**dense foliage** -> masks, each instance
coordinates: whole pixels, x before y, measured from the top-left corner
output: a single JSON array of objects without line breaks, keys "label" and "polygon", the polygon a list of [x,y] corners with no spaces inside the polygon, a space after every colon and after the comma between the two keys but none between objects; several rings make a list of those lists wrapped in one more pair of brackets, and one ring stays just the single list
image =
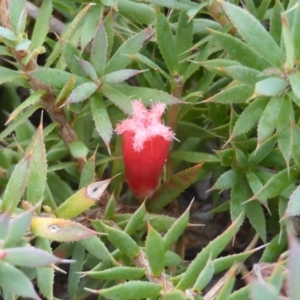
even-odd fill
[{"label": "dense foliage", "polygon": [[[84,0],[46,1],[0,0],[0,190],[0,289],[3,300],[11,300],[23,297],[34,299],[88,299],[94,293],[101,299],[214,299],[218,300],[251,299],[257,300],[298,299],[300,288],[298,282],[300,246],[298,242],[300,205],[299,195],[300,143],[300,2],[296,0],[193,1],[123,0],[98,0],[93,3]],[[190,186],[201,185],[201,181],[209,182],[208,200],[214,216],[227,219],[227,226],[211,241],[189,262],[184,261],[184,236],[191,223],[192,196],[186,209],[178,205],[178,199]],[[168,141],[156,139],[137,158],[130,147],[131,136],[116,135],[115,128],[133,114],[132,104],[135,99],[142,108],[135,114],[142,127],[152,115],[158,129],[169,131]],[[248,226],[245,247],[238,253],[227,253],[223,250],[238,237],[244,226]],[[243,264],[254,253],[257,259],[252,272],[248,274]],[[139,182],[146,182],[153,171],[154,177],[150,191],[139,190]],[[60,273],[67,271],[67,282],[56,295]],[[235,286],[236,276],[247,274],[242,288]],[[157,181],[169,146],[168,157],[156,188]],[[216,283],[215,274],[222,272],[221,280]],[[130,152],[124,168],[125,151]],[[262,254],[257,254],[258,248],[264,248]],[[151,156],[154,148],[159,152]],[[151,109],[149,114],[143,104]]]}]

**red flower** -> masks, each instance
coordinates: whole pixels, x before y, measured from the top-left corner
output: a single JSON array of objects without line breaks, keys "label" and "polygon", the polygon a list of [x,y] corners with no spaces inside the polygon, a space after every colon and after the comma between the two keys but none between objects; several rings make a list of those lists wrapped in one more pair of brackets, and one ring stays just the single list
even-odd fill
[{"label": "red flower", "polygon": [[171,129],[162,123],[161,118],[165,110],[166,106],[161,103],[154,104],[149,111],[147,109],[141,101],[136,100],[132,102],[133,112],[131,118],[125,120],[116,126],[116,132],[123,135],[123,156],[125,168],[125,176],[128,184],[134,195],[138,198],[143,198],[152,196],[159,182],[159,177],[168,155],[168,150],[174,134]]}]

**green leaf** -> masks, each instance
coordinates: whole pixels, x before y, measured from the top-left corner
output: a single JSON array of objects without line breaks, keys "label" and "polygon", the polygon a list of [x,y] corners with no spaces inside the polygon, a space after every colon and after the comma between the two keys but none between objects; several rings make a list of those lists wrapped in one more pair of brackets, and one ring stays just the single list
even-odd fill
[{"label": "green leaf", "polygon": [[284,66],[287,71],[292,70],[294,69],[295,57],[295,51],[294,46],[291,29],[288,23],[288,21],[287,17],[283,14],[281,14],[282,30],[282,35],[284,44],[285,52],[286,59],[285,66]]},{"label": "green leaf", "polygon": [[98,94],[94,94],[91,98],[91,110],[94,122],[95,122],[96,129],[99,135],[100,135],[109,151],[109,147],[111,138],[113,133],[113,128],[104,102],[101,96],[97,93]]},{"label": "green leaf", "polygon": [[0,84],[7,83],[5,82],[10,82],[19,79],[26,79],[26,76],[20,72],[14,71],[10,69],[0,66]]},{"label": "green leaf", "polygon": [[[31,268],[36,267],[44,267],[49,266],[56,263],[62,263],[63,260],[47,252],[37,248],[30,246],[26,246],[24,247],[19,247],[9,248],[4,250],[5,256],[3,260],[8,263],[16,266],[31,267]],[[26,257],[26,259],[23,258]]]},{"label": "green leaf", "polygon": [[82,187],[87,186],[95,181],[95,165],[96,153],[94,153],[88,160],[84,165],[83,169],[82,169],[80,177],[79,189],[84,188]]},{"label": "green leaf", "polygon": [[251,199],[257,199],[261,202],[265,204],[267,199],[276,197],[277,196],[292,183],[294,182],[294,181],[297,177],[300,171],[296,168],[292,168],[289,170],[290,169],[285,169],[279,172],[270,178],[267,182]]},{"label": "green leaf", "polygon": [[33,51],[38,48],[42,46],[47,36],[49,29],[50,20],[52,15],[52,1],[50,0],[47,0],[43,1],[38,14],[33,31],[32,35],[31,40],[30,50]]},{"label": "green leaf", "polygon": [[164,246],[165,250],[167,250],[171,248],[176,242],[182,234],[188,225],[190,213],[190,210],[192,203],[191,203],[183,214],[179,217],[165,234],[163,237]]},{"label": "green leaf", "polygon": [[129,282],[122,283],[109,288],[98,290],[93,290],[87,289],[90,291],[98,294],[106,298],[118,300],[136,299],[151,298],[158,297],[163,287],[159,284],[143,281],[127,281]]},{"label": "green leaf", "polygon": [[160,276],[164,270],[165,263],[164,260],[164,256],[165,250],[163,238],[161,236],[149,223],[148,225],[148,231],[146,240],[145,245],[145,251],[152,275],[156,277]]},{"label": "green leaf", "polygon": [[297,72],[288,76],[292,89],[293,92],[298,99],[300,99],[300,73],[298,70]]},{"label": "green leaf", "polygon": [[131,235],[136,231],[141,228],[144,224],[144,219],[146,212],[145,203],[143,202],[141,206],[134,212],[125,227],[124,231],[130,235]]},{"label": "green leaf", "polygon": [[277,141],[277,135],[274,135],[268,139],[261,144],[258,144],[256,150],[253,151],[249,157],[248,161],[250,165],[257,165],[268,156],[274,147]]},{"label": "green leaf", "polygon": [[17,39],[17,35],[16,37],[15,33],[8,29],[4,27],[0,26],[0,39],[2,38],[12,41],[16,41]]},{"label": "green leaf", "polygon": [[292,28],[292,33],[294,48],[296,61],[299,62],[300,58],[300,39],[299,35],[300,25],[300,10],[299,5],[296,5],[296,8],[294,14],[294,18]]},{"label": "green leaf", "polygon": [[95,69],[97,73],[97,74],[101,75],[103,72],[106,64],[108,47],[108,40],[106,31],[104,25],[103,20],[100,20],[96,31],[94,37],[92,45],[90,60],[91,63]]},{"label": "green leaf", "polygon": [[80,140],[74,140],[68,144],[70,152],[72,156],[72,157],[77,158],[81,158],[85,159],[87,155],[89,150],[85,144]]},{"label": "green leaf", "polygon": [[203,290],[211,280],[214,274],[214,266],[213,262],[209,259],[197,278],[195,283],[192,289],[197,292],[199,292]]},{"label": "green leaf", "polygon": [[68,274],[68,295],[70,300],[75,300],[76,298],[77,291],[79,284],[81,276],[82,275],[78,272],[82,272],[83,267],[85,259],[85,248],[80,244],[78,243],[77,242],[73,251],[72,258],[73,262],[70,266]]},{"label": "green leaf", "polygon": [[47,168],[46,151],[44,141],[42,123],[41,123],[38,128],[34,136],[33,137],[28,149],[32,154],[30,163],[30,167],[27,188],[27,201],[31,203],[31,204],[35,204],[43,200],[44,196],[44,192],[46,187]]},{"label": "green leaf", "polygon": [[178,70],[178,55],[176,51],[175,40],[172,32],[170,26],[169,22],[163,14],[158,10],[156,12],[156,25],[155,23],[156,31],[156,37],[158,45],[159,48],[165,62],[169,71],[172,76],[176,75]]},{"label": "green leaf", "polygon": [[292,102],[289,98],[285,97],[282,102],[280,113],[277,119],[277,125],[278,145],[281,152],[285,160],[287,166],[289,167],[289,162],[291,154],[290,141],[291,143],[291,122],[294,122],[294,111]]},{"label": "green leaf", "polygon": [[85,73],[93,82],[97,83],[98,79],[96,72],[94,68],[89,62],[82,59],[77,58],[78,61],[83,69]]},{"label": "green leaf", "polygon": [[291,195],[289,199],[288,206],[286,210],[286,215],[289,216],[296,216],[300,215],[300,204],[299,200],[300,192],[300,186],[298,186],[293,192]]},{"label": "green leaf", "polygon": [[126,68],[130,63],[132,60],[130,57],[131,54],[134,54],[140,50],[144,44],[153,34],[153,30],[149,28],[144,29],[146,30],[141,31],[135,35],[130,38],[121,45],[110,60],[107,63],[105,67],[104,73],[106,74],[119,70]]},{"label": "green leaf", "polygon": [[240,171],[238,171],[236,175],[237,175],[237,178],[232,188],[231,193],[230,204],[230,208],[231,220],[234,221],[242,214],[243,216],[245,211],[245,206],[241,204],[245,201],[252,195],[252,193],[248,183],[246,179]]},{"label": "green leaf", "polygon": [[273,38],[278,45],[280,45],[281,41],[281,33],[282,29],[281,16],[283,9],[282,5],[280,1],[275,1],[270,19],[270,33]]},{"label": "green leaf", "polygon": [[265,97],[260,97],[251,102],[241,114],[236,122],[231,135],[230,136],[229,140],[231,140],[237,136],[241,135],[241,134],[245,133],[255,126],[268,103],[269,99]]},{"label": "green leaf", "polygon": [[91,236],[98,233],[76,222],[64,219],[55,218],[51,217],[33,217],[31,224],[31,231],[33,235],[41,237],[52,241],[67,242],[72,242],[81,240],[86,239]]},{"label": "green leaf", "polygon": [[80,57],[80,51],[72,44],[68,42],[64,42],[63,40],[62,45],[62,52],[64,60],[63,61],[63,68],[65,67],[65,63],[66,63],[71,72],[80,76],[85,77],[86,77],[85,73],[82,67],[77,58]]},{"label": "green leaf", "polygon": [[217,103],[229,104],[240,103],[244,103],[248,100],[250,99],[253,94],[254,90],[253,87],[247,86],[249,85],[240,84],[232,87],[229,87],[211,97],[204,101],[202,102],[205,103],[212,103],[210,102]]},{"label": "green leaf", "polygon": [[77,85],[82,84],[87,82],[87,79],[78,76],[65,71],[49,68],[42,68],[44,69],[39,69],[35,71],[28,72],[27,74],[31,77],[45,84],[55,88],[62,89],[74,76],[75,78],[75,85]]},{"label": "green leaf", "polygon": [[272,263],[276,260],[277,260],[279,255],[287,248],[287,238],[286,231],[283,231],[281,235],[281,233],[276,235],[267,246],[264,251],[262,256],[260,260],[260,262]]},{"label": "green leaf", "polygon": [[131,99],[121,91],[118,90],[115,86],[104,84],[101,88],[100,90],[104,95],[106,97],[118,107],[125,113],[127,114],[131,114],[132,110],[131,101]]},{"label": "green leaf", "polygon": [[195,181],[198,174],[203,164],[198,164],[198,165],[177,173],[172,176],[164,183],[163,183],[146,204],[148,212],[154,212],[158,211],[169,203],[175,198],[191,184]]},{"label": "green leaf", "polygon": [[221,68],[224,72],[235,80],[240,82],[241,83],[246,84],[250,86],[254,85],[257,82],[262,78],[264,78],[264,75],[260,72],[254,69],[243,66],[232,66],[230,67]]},{"label": "green leaf", "polygon": [[260,53],[257,53],[245,43],[229,34],[222,33],[217,31],[210,31],[215,40],[232,58],[240,63],[245,66],[256,69],[261,71],[269,67],[270,67],[269,63],[261,57]]},{"label": "green leaf", "polygon": [[[117,205],[115,197],[113,193],[112,193],[108,202],[105,209],[104,219],[112,219],[114,217],[116,205]],[[128,224],[126,225],[129,227],[131,227]],[[126,232],[130,234],[130,232],[127,232],[126,230]]]},{"label": "green leaf", "polygon": [[92,236],[88,238],[80,241],[80,244],[92,255],[98,259],[101,260],[107,264],[110,265],[114,260],[110,253],[103,242],[96,236]]},{"label": "green leaf", "polygon": [[179,150],[175,150],[177,151],[172,152],[171,157],[174,158],[188,162],[193,163],[198,163],[196,164],[207,162],[217,162],[220,160],[214,155],[205,153],[189,151]]},{"label": "green leaf", "polygon": [[[42,294],[44,296],[48,299],[52,299],[53,297],[54,274],[54,269],[51,267],[45,267],[43,268],[37,268],[37,282],[39,289],[39,290]],[[52,254],[51,244],[50,241],[38,237],[36,240],[35,246],[38,248],[42,249]]]},{"label": "green leaf", "polygon": [[270,35],[263,26],[257,19],[244,9],[232,4],[223,1],[219,1],[222,7],[229,18],[237,29],[239,33],[247,43],[257,54],[261,56],[273,66],[280,68],[282,67],[284,60],[284,55],[279,47]]},{"label": "green leaf", "polygon": [[258,96],[278,96],[285,90],[288,85],[288,83],[283,79],[276,77],[272,77],[265,79],[256,83],[255,88],[255,94]]},{"label": "green leaf", "polygon": [[18,243],[20,242],[24,235],[28,232],[32,218],[35,213],[36,206],[22,213],[18,214],[11,220],[10,225],[10,231],[5,242],[5,247],[10,247],[14,246]]},{"label": "green leaf", "polygon": [[163,296],[162,300],[185,300],[186,298],[183,291],[175,290],[171,291],[169,291],[163,294]]},{"label": "green leaf", "polygon": [[233,276],[230,271],[227,275],[225,281],[223,285],[220,289],[216,298],[214,299],[219,300],[228,300],[230,295],[231,294],[234,287],[235,280],[235,276]]},{"label": "green leaf", "polygon": [[274,131],[276,127],[276,123],[279,116],[284,99],[280,97],[272,97],[261,115],[258,125],[257,133],[258,137],[257,145],[258,147],[269,138],[270,138]]},{"label": "green leaf", "polygon": [[14,31],[16,32],[21,15],[24,11],[26,6],[26,1],[24,0],[11,0],[9,4],[9,16],[10,22]]},{"label": "green leaf", "polygon": [[291,151],[295,162],[299,167],[300,163],[300,151],[299,153],[300,145],[300,127],[293,123],[291,123]]},{"label": "green leaf", "polygon": [[211,190],[224,190],[232,188],[234,184],[237,179],[237,175],[235,171],[232,169],[230,169],[222,174],[217,180],[216,183],[212,186]]},{"label": "green leaf", "polygon": [[175,44],[177,55],[179,61],[178,68],[179,74],[183,75],[183,74],[188,66],[189,63],[184,61],[189,55],[189,48],[191,48],[193,43],[193,21],[189,20],[187,13],[183,11],[181,11],[178,21],[178,26],[176,32],[175,40]]},{"label": "green leaf", "polygon": [[35,291],[33,285],[29,279],[25,276],[26,275],[13,266],[9,264],[4,262],[0,262],[0,286],[5,288],[5,290],[13,293],[20,296],[24,297],[28,297],[34,299],[40,299],[36,292]]},{"label": "green leaf", "polygon": [[5,241],[10,229],[10,223],[9,225],[10,218],[9,214],[6,212],[5,212],[0,215],[0,239],[1,241]]},{"label": "green leaf", "polygon": [[66,101],[65,104],[75,103],[83,101],[89,98],[99,87],[98,85],[93,82],[86,82],[76,87],[70,95]]},{"label": "green leaf", "polygon": [[[95,3],[92,9],[87,12],[85,16],[84,22],[81,33],[80,40],[81,49],[85,49],[88,44],[92,39],[94,36],[94,40],[96,35],[95,32],[96,30],[103,13],[103,5],[100,3]],[[95,64],[92,65],[95,66]]]},{"label": "green leaf", "polygon": [[191,286],[195,282],[197,278],[199,273],[205,266],[205,264],[210,257],[213,261],[226,246],[230,241],[234,235],[235,235],[241,224],[241,215],[237,220],[230,225],[224,232],[208,244],[196,257],[189,265],[179,282],[176,288],[181,290],[186,289]]},{"label": "green leaf", "polygon": [[143,72],[142,70],[127,69],[123,69],[123,70],[114,71],[114,72],[104,75],[101,79],[102,79],[103,83],[110,84],[120,83],[125,81],[130,78]]},{"label": "green leaf", "polygon": [[167,104],[165,105],[170,105],[174,104],[183,103],[181,100],[163,91],[149,88],[143,87],[124,85],[113,85],[114,88],[123,93],[127,96],[131,97],[134,99],[141,99],[142,102],[147,105],[153,104],[159,102]]},{"label": "green leaf", "polygon": [[105,226],[105,230],[108,235],[108,238],[115,246],[117,248],[129,257],[132,258],[136,257],[139,253],[140,250],[138,245],[137,244],[128,234],[123,231],[104,225]]},{"label": "green leaf", "polygon": [[28,152],[24,157],[15,167],[12,173],[4,192],[2,198],[2,211],[7,211],[12,214],[19,203],[24,192],[28,181],[30,162],[32,157],[32,153]]},{"label": "green leaf", "polygon": [[267,300],[280,300],[280,299],[277,292],[276,291],[271,285],[263,281],[261,282],[257,281],[253,281],[253,283],[251,283],[250,288],[251,299],[256,300],[264,299]]},{"label": "green leaf", "polygon": [[90,276],[94,278],[110,280],[136,280],[140,279],[145,276],[145,274],[146,270],[141,268],[133,267],[125,267],[119,266],[121,267],[116,267],[107,269],[102,271],[90,271],[85,273],[85,275]]},{"label": "green leaf", "polygon": [[245,211],[248,218],[252,226],[259,235],[263,242],[266,243],[266,222],[263,210],[261,204],[257,201],[252,201],[245,204]]}]

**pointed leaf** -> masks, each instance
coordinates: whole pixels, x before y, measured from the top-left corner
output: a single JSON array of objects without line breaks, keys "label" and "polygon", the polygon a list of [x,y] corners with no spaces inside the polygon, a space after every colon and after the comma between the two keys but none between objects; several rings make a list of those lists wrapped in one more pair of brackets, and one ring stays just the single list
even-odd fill
[{"label": "pointed leaf", "polygon": [[12,214],[19,203],[24,192],[28,181],[29,169],[31,159],[32,155],[32,152],[28,152],[22,160],[17,164],[12,173],[3,195],[2,200],[2,211],[8,211]]},{"label": "pointed leaf", "polygon": [[265,79],[256,83],[255,88],[255,94],[258,96],[279,96],[284,90],[288,85],[288,83],[283,79],[276,77],[272,77]]},{"label": "pointed leaf", "polygon": [[195,283],[192,289],[197,292],[198,292],[202,291],[211,280],[214,274],[214,266],[213,262],[209,259],[197,278]]},{"label": "pointed leaf", "polygon": [[91,64],[92,64],[96,71],[99,75],[103,73],[105,67],[107,56],[108,44],[108,40],[106,30],[104,26],[103,20],[100,20],[93,40],[90,59]]},{"label": "pointed leaf", "polygon": [[107,98],[112,102],[125,113],[127,114],[131,114],[132,110],[131,101],[131,99],[123,93],[121,92],[113,86],[111,85],[104,84],[101,88],[100,90],[104,95]]},{"label": "pointed leaf", "polygon": [[98,85],[93,82],[86,82],[76,87],[70,95],[65,103],[67,104],[71,103],[75,103],[83,101],[87,99],[99,88]]},{"label": "pointed leaf", "polygon": [[59,258],[40,249],[29,246],[26,247],[22,247],[10,248],[4,250],[5,254],[3,261],[16,266],[31,267],[31,268],[36,267],[43,267],[48,266],[52,264],[61,263],[64,261]]},{"label": "pointed leaf", "polygon": [[33,204],[35,204],[43,200],[47,177],[47,167],[46,152],[43,135],[43,128],[41,123],[38,128],[35,134],[32,138],[31,144],[29,145],[29,149],[32,153],[32,158],[31,158],[29,174],[27,188],[27,201]]},{"label": "pointed leaf", "polygon": [[102,271],[90,271],[85,273],[85,275],[90,276],[94,278],[110,280],[136,280],[140,279],[145,276],[145,274],[146,270],[141,268],[133,267],[125,267],[119,266],[121,267],[116,267],[107,269]]},{"label": "pointed leaf", "polygon": [[300,186],[298,186],[293,192],[291,195],[289,199],[288,206],[285,213],[286,213],[287,216],[296,216],[300,215],[300,203],[299,199],[300,193]]},{"label": "pointed leaf", "polygon": [[164,270],[165,263],[164,260],[164,255],[165,251],[164,242],[160,234],[149,224],[148,225],[148,231],[146,240],[145,245],[145,251],[152,275],[156,277],[160,276]]},{"label": "pointed leaf", "polygon": [[199,272],[204,268],[207,261],[210,256],[212,260],[217,257],[222,250],[223,250],[233,237],[235,235],[241,224],[241,216],[229,227],[220,235],[208,244],[196,257],[189,265],[187,269],[176,287],[176,288],[181,290],[185,289],[194,284],[198,276]]},{"label": "pointed leaf", "polygon": [[261,97],[256,99],[252,102],[250,104],[241,114],[236,122],[232,133],[230,137],[230,141],[231,140],[235,137],[244,133],[245,133],[255,126],[255,125],[259,119],[265,108],[268,103],[269,99],[265,97]]},{"label": "pointed leaf", "polygon": [[33,31],[31,38],[31,41],[30,50],[33,51],[38,48],[42,46],[45,41],[47,34],[48,34],[50,21],[52,14],[52,1],[50,0],[46,0],[44,1],[43,1],[38,14]]},{"label": "pointed leaf", "polygon": [[10,122],[17,116],[25,109],[30,106],[38,102],[43,95],[44,95],[44,91],[42,90],[38,90],[40,91],[34,92],[11,113],[6,123],[7,124]]},{"label": "pointed leaf", "polygon": [[245,210],[247,217],[249,220],[252,226],[259,235],[263,242],[266,243],[266,221],[264,213],[261,204],[257,201],[252,201],[245,204],[246,208]]},{"label": "pointed leaf", "polygon": [[125,232],[111,227],[105,226],[105,230],[108,235],[108,239],[121,251],[128,256],[128,257],[133,258],[137,256],[140,250],[139,247],[135,241],[126,233]]},{"label": "pointed leaf", "polygon": [[176,221],[165,234],[163,237],[164,246],[165,250],[167,250],[171,248],[179,238],[182,234],[186,228],[189,222],[190,210],[192,203],[191,203],[184,213],[179,217]]},{"label": "pointed leaf", "polygon": [[46,239],[62,242],[72,242],[81,240],[89,237],[98,233],[76,222],[63,219],[54,218],[38,217],[33,217],[31,224],[31,229],[32,233],[36,236],[42,237]]},{"label": "pointed leaf", "polygon": [[289,162],[291,155],[291,150],[290,146],[291,142],[291,122],[294,122],[294,111],[292,102],[289,98],[285,97],[282,102],[283,102],[281,108],[280,113],[277,120],[277,124],[278,144],[279,148],[285,160],[287,166],[289,166]]},{"label": "pointed leaf", "polygon": [[241,83],[246,84],[251,86],[253,85],[264,77],[263,73],[260,72],[254,69],[243,66],[233,66],[229,67],[226,67],[222,69],[226,74],[230,76],[235,80],[240,82]]},{"label": "pointed leaf", "polygon": [[257,131],[258,135],[258,146],[259,146],[272,135],[276,127],[276,123],[281,110],[282,104],[284,100],[280,97],[272,97],[261,115],[260,119],[258,123],[258,127]]},{"label": "pointed leaf", "polygon": [[13,266],[9,264],[4,262],[0,262],[0,285],[1,287],[5,287],[5,290],[21,296],[26,297],[37,300],[40,299],[36,292],[35,291],[33,285],[29,279],[25,276],[26,275]]},{"label": "pointed leaf", "polygon": [[216,182],[211,189],[212,190],[224,190],[232,188],[237,178],[237,175],[235,171],[231,169],[225,172],[218,178]]},{"label": "pointed leaf", "polygon": [[146,212],[145,203],[143,202],[141,206],[134,212],[125,227],[124,231],[130,235],[131,235],[136,231],[141,228],[144,224],[144,219]]},{"label": "pointed leaf", "polygon": [[164,60],[171,75],[173,76],[177,74],[178,66],[178,59],[175,44],[175,40],[171,30],[170,25],[168,21],[164,15],[158,10],[156,12],[156,37],[159,48]]},{"label": "pointed leaf", "polygon": [[[284,61],[284,55],[279,47],[263,26],[257,19],[244,9],[232,4],[223,1],[219,1],[222,7],[229,18],[237,29],[240,34],[250,47],[272,65],[276,67],[281,68]],[[263,43],[260,41],[264,41]]]},{"label": "pointed leaf", "polygon": [[290,170],[286,169],[283,170],[279,172],[275,175],[270,178],[267,182],[252,198],[253,199],[257,199],[261,202],[265,204],[267,199],[276,197],[277,196],[292,183],[294,182],[294,181],[297,177],[300,171],[296,168],[291,168]]},{"label": "pointed leaf", "polygon": [[270,67],[269,63],[261,57],[260,53],[258,53],[253,49],[243,42],[235,37],[229,34],[222,33],[218,31],[212,31],[211,29],[211,34],[219,45],[235,60],[248,67],[256,69],[261,71],[269,67]]},{"label": "pointed leaf", "polygon": [[300,39],[299,35],[300,25],[300,10],[299,5],[296,5],[296,9],[295,10],[293,23],[292,28],[292,34],[294,46],[295,56],[296,59],[299,63],[300,57]]},{"label": "pointed leaf", "polygon": [[[37,268],[36,270],[37,274],[37,282],[40,293],[48,299],[52,299],[53,297],[54,274],[54,270],[53,267],[45,267],[41,268]],[[52,254],[51,242],[45,239],[38,237],[36,240],[35,246],[38,248],[48,252],[50,254]]]},{"label": "pointed leaf", "polygon": [[130,63],[132,59],[130,58],[130,54],[134,54],[140,50],[144,44],[153,34],[153,30],[149,28],[144,29],[146,30],[141,31],[135,35],[130,38],[121,45],[110,60],[107,63],[105,67],[104,73],[106,74],[119,70],[126,68]]},{"label": "pointed leaf", "polygon": [[164,183],[163,183],[147,203],[147,207],[148,211],[153,212],[158,211],[169,203],[175,198],[191,184],[196,180],[198,174],[200,169],[201,169],[203,164],[199,164],[193,167],[177,173],[172,176]]},{"label": "pointed leaf", "polygon": [[253,87],[247,86],[249,85],[240,84],[235,86],[231,87],[225,89],[219,93],[216,94],[210,98],[204,101],[204,103],[211,103],[209,102],[228,104],[240,103],[244,103],[249,99],[250,99],[253,94],[254,90]]},{"label": "pointed leaf", "polygon": [[106,298],[122,300],[133,299],[153,298],[158,297],[163,287],[159,284],[143,281],[127,281],[129,282],[122,283],[109,288],[98,290],[88,290],[98,294]]},{"label": "pointed leaf", "polygon": [[300,146],[300,130],[299,126],[298,126],[292,122],[291,125],[291,150],[294,160],[297,165],[300,165],[300,150],[299,152]]},{"label": "pointed leaf", "polygon": [[97,83],[98,77],[94,68],[89,62],[82,59],[77,58],[78,61],[82,67],[85,73],[90,79],[96,83]]},{"label": "pointed leaf", "polygon": [[110,84],[120,83],[125,81],[130,78],[143,72],[143,70],[125,69],[116,71],[113,72],[105,75],[101,78],[103,82],[103,83]]},{"label": "pointed leaf", "polygon": [[300,73],[298,70],[297,72],[288,76],[292,89],[293,92],[298,99],[300,99]]},{"label": "pointed leaf", "polygon": [[141,100],[144,104],[148,105],[159,102],[164,103],[167,105],[177,104],[179,103],[183,103],[181,100],[163,91],[144,87],[133,86],[123,85],[113,85],[116,89],[128,96],[132,97],[134,99],[141,99]]}]

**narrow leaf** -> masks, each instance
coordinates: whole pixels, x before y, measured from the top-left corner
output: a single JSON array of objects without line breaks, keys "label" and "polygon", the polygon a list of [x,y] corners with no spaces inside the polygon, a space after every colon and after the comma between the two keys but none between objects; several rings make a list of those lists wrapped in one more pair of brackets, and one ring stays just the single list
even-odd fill
[{"label": "narrow leaf", "polygon": [[81,102],[87,99],[99,88],[98,85],[93,82],[86,82],[76,87],[70,95],[66,101],[65,104]]}]

